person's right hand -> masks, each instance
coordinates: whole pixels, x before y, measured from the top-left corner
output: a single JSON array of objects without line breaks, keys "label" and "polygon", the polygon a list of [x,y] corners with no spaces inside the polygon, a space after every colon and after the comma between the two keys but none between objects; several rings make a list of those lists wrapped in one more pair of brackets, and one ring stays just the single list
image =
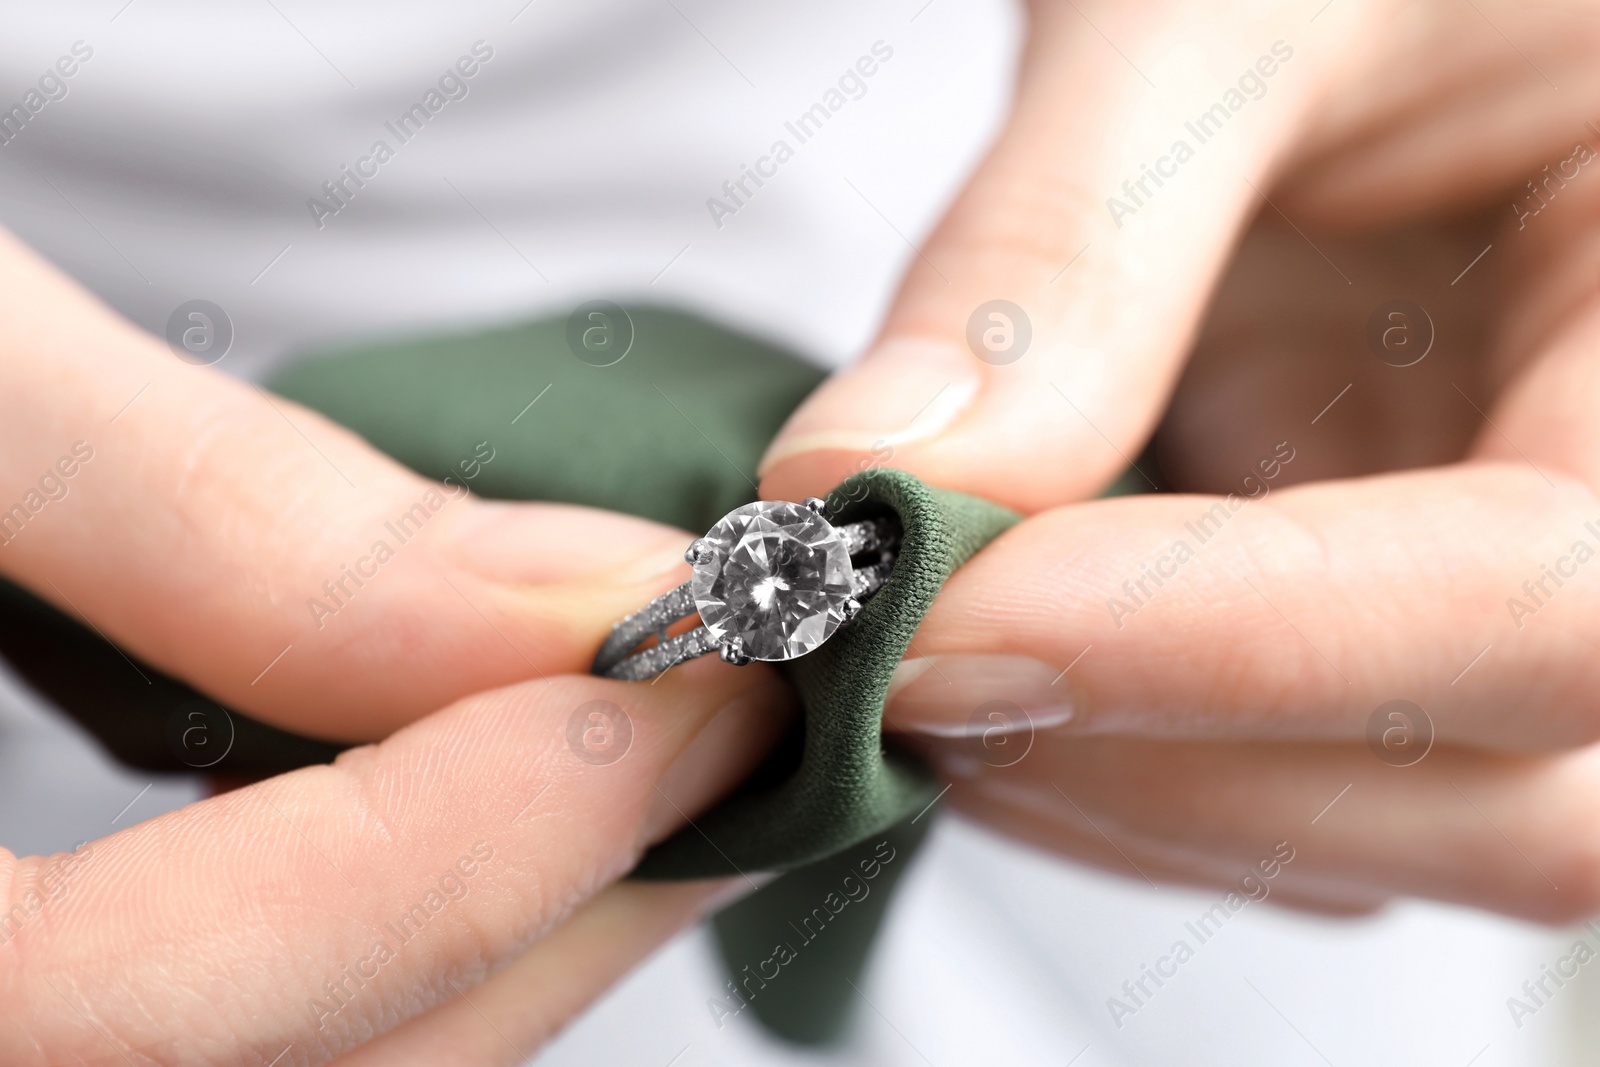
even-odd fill
[{"label": "person's right hand", "polygon": [[[415,475],[319,415],[217,371],[179,361],[164,343],[120,319],[10,236],[0,234],[0,389],[7,411],[0,423],[0,573],[84,621],[127,651],[231,706],[286,729],[331,740],[371,741],[454,699],[520,680],[583,671],[610,624],[688,577],[681,554],[691,535],[635,518],[574,506],[486,502]],[[386,529],[421,504],[426,522],[404,545]],[[482,434],[489,447],[517,428],[486,420]],[[383,563],[371,554],[380,538],[394,551]],[[312,611],[311,599],[341,606],[331,615]]]},{"label": "person's right hand", "polygon": [[[1030,516],[953,576],[916,635],[885,724],[918,735],[953,780],[952,799],[992,827],[1137,877],[1231,884],[1282,840],[1299,849],[1276,898],[1326,909],[1363,909],[1402,893],[1438,897],[1544,919],[1570,919],[1600,909],[1600,848],[1592,831],[1600,783],[1600,581],[1588,560],[1600,550],[1600,169],[1600,3],[1319,1],[1290,5],[1185,0],[1091,3],[1034,4],[1012,115],[983,164],[916,258],[874,348],[798,410],[765,459],[764,492],[778,497],[826,492],[840,475],[884,458],[930,482],[1006,503]],[[1002,297],[1032,317],[1033,344],[1013,360],[980,358],[965,333],[976,309]],[[1153,438],[1166,480],[1187,493],[1089,502]],[[1424,316],[1381,317],[1397,296],[1428,308],[1438,339],[1425,361],[1362,336],[1371,321],[1422,331]],[[1422,710],[1392,720],[1393,700],[1412,701],[1431,716],[1438,742],[1415,767],[1391,767],[1367,741],[1423,728]],[[1033,751],[1014,767],[953,733],[993,730],[1019,709],[1040,727]]]},{"label": "person's right hand", "polygon": [[[1552,491],[1520,462],[1482,460],[1445,469],[1291,486],[1258,501],[1191,494],[1130,495],[1034,515],[993,542],[950,578],[896,671],[884,726],[922,747],[951,781],[950,801],[993,829],[1135,879],[1233,888],[1282,842],[1296,854],[1270,888],[1277,902],[1329,912],[1365,912],[1398,895],[1442,899],[1542,921],[1577,921],[1600,909],[1600,663],[1599,512],[1588,490],[1567,477]],[[1550,597],[1526,617],[1507,611],[1509,596],[1532,606],[1522,583],[1542,581]],[[1591,353],[1600,334],[1600,314],[1587,318]],[[1551,564],[1573,574],[1556,586]]]},{"label": "person's right hand", "polygon": [[[1593,299],[1596,165],[1573,152],[1578,141],[1600,153],[1600,5],[1593,0],[1311,0],[1298,4],[1191,0],[1033,2],[1009,119],[964,188],[913,258],[878,336],[858,362],[827,380],[791,417],[762,460],[762,494],[787,500],[826,494],[844,475],[885,461],[936,485],[990,498],[1027,514],[1093,497],[1128,469],[1159,425],[1178,488],[1214,491],[1256,460],[1263,423],[1306,435],[1308,422],[1348,383],[1356,386],[1289,474],[1292,480],[1355,475],[1459,459],[1482,421],[1474,402],[1498,422],[1504,396],[1536,379],[1536,361],[1556,329]],[[1396,296],[1423,302],[1435,318],[1440,343],[1432,358],[1403,374],[1377,360],[1361,336],[1369,314]],[[987,308],[998,299],[1014,305],[1000,320]]]}]

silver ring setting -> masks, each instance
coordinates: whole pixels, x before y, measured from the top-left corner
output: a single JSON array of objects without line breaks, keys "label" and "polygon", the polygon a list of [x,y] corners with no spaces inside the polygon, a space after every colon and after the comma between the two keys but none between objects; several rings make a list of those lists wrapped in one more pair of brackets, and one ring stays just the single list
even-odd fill
[{"label": "silver ring setting", "polygon": [[[898,530],[889,519],[876,519],[835,526],[823,517],[825,501],[812,497],[803,504],[781,501],[759,501],[736,508],[690,545],[684,556],[695,570],[692,579],[616,623],[593,662],[592,673],[633,681],[650,679],[680,662],[715,651],[730,664],[788,661],[811,652],[852,621],[890,574],[898,547]],[[697,613],[702,625],[669,637],[671,625]],[[652,635],[657,643],[635,652]]]}]

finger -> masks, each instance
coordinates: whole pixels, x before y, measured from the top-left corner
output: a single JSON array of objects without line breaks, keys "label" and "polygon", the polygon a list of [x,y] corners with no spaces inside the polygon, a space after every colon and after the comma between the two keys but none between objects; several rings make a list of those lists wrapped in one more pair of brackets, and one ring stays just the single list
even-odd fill
[{"label": "finger", "polygon": [[[1338,85],[1307,118],[1303,141],[1275,199],[1292,217],[1321,224],[1370,227],[1423,216],[1437,218],[1467,213],[1543,177],[1541,166],[1569,157],[1575,140],[1588,142],[1595,103],[1600,100],[1600,73],[1590,59],[1600,41],[1600,27],[1589,11],[1551,6],[1540,9],[1490,2],[1473,7],[1449,4],[1404,5],[1344,57]],[[1508,48],[1499,28],[1508,17],[1516,23],[1517,48]],[[1400,64],[1403,55],[1428,55],[1428,63]]]},{"label": "finger", "polygon": [[468,475],[494,460],[496,431],[490,427],[453,486],[421,479],[316,414],[206,368],[191,366],[108,312],[13,242],[0,249],[0,285],[29,311],[0,324],[0,340],[29,358],[6,359],[0,373],[12,413],[0,427],[0,570],[139,657],[231,705],[300,732],[344,740],[371,739],[463,695],[518,680],[581,670],[611,622],[687,576],[680,554],[688,536],[660,525],[585,508],[484,502],[468,494]]},{"label": "finger", "polygon": [[[861,363],[831,379],[792,417],[763,459],[763,495],[794,499],[823,491],[865,464],[891,463],[930,481],[1033,511],[1091,494],[1125,468],[1155,423],[1218,273],[1243,223],[1264,204],[1260,196],[1343,31],[1307,38],[1297,16],[1216,4],[1036,4],[1011,115],[994,147],[911,265],[880,335]],[[994,300],[1008,300],[1014,309],[986,308]]]},{"label": "finger", "polygon": [[[1241,881],[1255,873],[1258,857],[1247,857],[1248,847],[1216,853],[1128,833],[1125,828],[1108,837],[1102,826],[1117,822],[1116,812],[1088,815],[1072,796],[1062,793],[1040,793],[1029,783],[1007,783],[997,776],[972,777],[973,769],[961,765],[962,753],[946,753],[947,759],[936,759],[954,780],[948,800],[954,809],[983,828],[1155,889],[1171,886],[1217,891],[1241,891]],[[1301,873],[1276,878],[1265,891],[1251,883],[1244,895],[1269,896],[1276,904],[1338,917],[1368,914],[1383,906],[1392,895]]]},{"label": "finger", "polygon": [[1004,535],[953,576],[928,614],[898,674],[885,721],[891,728],[947,733],[991,727],[981,706],[999,700],[1060,731],[1216,738],[1360,739],[1390,701],[1411,701],[1441,739],[1523,749],[1574,745],[1600,737],[1600,662],[1594,655],[1592,622],[1600,608],[1600,573],[1582,570],[1600,551],[1600,505],[1585,485],[1556,473],[1550,483],[1520,461],[1516,465],[1481,463],[1349,481],[1311,483],[1274,491],[1262,470],[1244,484],[1258,499],[1166,495],[1103,501],[1040,514]]},{"label": "finger", "polygon": [[516,961],[480,985],[412,1019],[337,1060],[336,1067],[427,1067],[446,1062],[470,1063],[478,1067],[518,1067],[594,999],[619,980],[646,955],[697,918],[726,891],[726,882],[656,883],[621,882],[607,888]]},{"label": "finger", "polygon": [[1068,739],[1044,735],[1028,758],[1006,768],[987,766],[962,747],[941,742],[939,764],[958,781],[950,796],[994,828],[1072,856],[1087,851],[1092,861],[1132,878],[1160,881],[1174,868],[1249,898],[1287,891],[1358,910],[1399,894],[1446,900],[1546,922],[1565,922],[1591,914],[1600,903],[1599,853],[1591,827],[1597,802],[1595,750],[1539,758],[1509,757],[1440,746],[1412,767],[1390,767],[1359,746],[1142,741],[1122,738]]},{"label": "finger", "polygon": [[[631,867],[645,845],[661,838],[747,773],[784,719],[773,712],[787,691],[770,672],[703,661],[680,668],[652,687],[573,677],[523,684],[463,701],[325,766],[306,769],[196,804],[93,843],[66,876],[60,858],[1,856],[0,901],[24,906],[23,920],[1,946],[0,996],[11,1008],[0,1021],[0,1060],[9,1063],[56,1063],[112,1055],[267,1063],[292,1044],[296,1063],[323,1062],[478,984],[550,932],[578,906]],[[578,755],[609,752],[572,737],[596,701],[610,701],[609,729],[631,721],[631,745],[613,762]],[[615,965],[614,954],[568,960],[575,989],[596,986]]]}]

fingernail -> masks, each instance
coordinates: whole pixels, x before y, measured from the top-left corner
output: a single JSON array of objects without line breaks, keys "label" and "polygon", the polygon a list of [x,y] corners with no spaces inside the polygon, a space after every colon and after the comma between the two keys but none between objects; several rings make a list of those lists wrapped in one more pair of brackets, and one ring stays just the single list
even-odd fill
[{"label": "fingernail", "polygon": [[435,545],[444,558],[493,582],[509,584],[553,584],[594,577],[615,585],[639,584],[685,565],[682,556],[689,539],[679,530],[652,522],[576,505],[535,504],[474,500],[463,508]]},{"label": "fingernail", "polygon": [[1009,702],[1025,713],[1034,730],[1068,723],[1074,716],[1073,695],[1059,668],[1031,657],[1011,655],[982,655],[962,654],[914,658],[899,663],[891,679],[885,717],[887,727],[944,737],[978,736],[994,729],[994,718],[981,712],[985,705],[995,701]]},{"label": "fingernail", "polygon": [[915,338],[889,340],[855,366],[830,378],[786,425],[761,461],[757,473],[762,476],[784,460],[813,451],[877,452],[938,437],[972,404],[981,383],[980,370],[970,353],[944,342]]}]

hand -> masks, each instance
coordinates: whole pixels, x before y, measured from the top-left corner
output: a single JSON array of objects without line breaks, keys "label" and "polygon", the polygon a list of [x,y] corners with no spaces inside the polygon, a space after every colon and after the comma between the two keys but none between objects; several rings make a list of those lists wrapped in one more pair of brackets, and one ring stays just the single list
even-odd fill
[{"label": "hand", "polygon": [[[1478,458],[1522,458],[1484,423],[1475,403],[1524,451],[1538,445],[1502,423],[1513,403],[1540,407],[1545,430],[1592,409],[1571,352],[1578,314],[1592,305],[1600,258],[1595,205],[1600,164],[1600,7],[1591,2],[1424,4],[1363,0],[1270,7],[1185,1],[1035,4],[1010,119],[961,195],[915,257],[877,340],[860,363],[830,380],[791,419],[763,460],[763,495],[793,499],[824,492],[860,466],[885,463],[1030,513],[1094,495],[1125,469],[1163,418],[1163,458],[1181,489],[1229,489],[1291,427],[1301,456],[1289,479],[1347,476],[1462,459],[1479,433]],[[1369,314],[1396,296],[1425,305],[1439,332],[1432,356],[1405,372],[1378,361],[1363,338]],[[967,334],[1003,326],[977,312],[996,298],[1014,302],[1032,325],[1027,348],[975,356]],[[1347,383],[1355,387],[1314,429],[1307,424]]]},{"label": "hand", "polygon": [[[462,700],[373,745],[347,751],[333,765],[307,768],[174,811],[58,856],[17,858],[0,850],[0,1003],[0,1061],[20,1067],[71,1062],[341,1063],[346,1065],[521,1064],[547,1036],[728,888],[716,882],[610,885],[640,854],[749,773],[782,722],[786,689],[762,666],[739,671],[702,659],[644,687],[577,675],[525,683]],[[632,743],[618,754],[590,745],[599,762],[581,758],[567,740],[572,712],[592,700],[611,701],[631,723]]]},{"label": "hand", "polygon": [[[1181,495],[1124,498],[1054,510],[1015,527],[957,573],[943,590],[898,671],[886,725],[920,739],[954,785],[949,800],[997,829],[1134,878],[1232,886],[1281,841],[1298,853],[1271,888],[1276,900],[1329,911],[1365,910],[1396,894],[1435,897],[1555,922],[1586,916],[1600,907],[1600,845],[1591,829],[1600,801],[1600,667],[1593,653],[1600,579],[1582,569],[1518,629],[1504,603],[1581,538],[1600,548],[1584,525],[1600,515],[1581,488],[1530,487],[1519,464],[1280,489],[1219,521],[1215,498]],[[1390,700],[1412,701],[1407,721],[1388,718]],[[1193,553],[1179,562],[1176,541],[1187,541]],[[1203,544],[1188,528],[1214,533]]]},{"label": "hand", "polygon": [[[1297,854],[1277,872],[1273,899],[1326,910],[1365,910],[1398,893],[1438,897],[1549,921],[1576,918],[1600,908],[1600,853],[1588,828],[1600,803],[1600,710],[1594,654],[1600,598],[1600,444],[1592,417],[1600,401],[1600,130],[1600,80],[1590,62],[1600,31],[1595,5],[1338,3],[1250,18],[1212,4],[1037,5],[1013,117],[990,156],[916,262],[873,354],[815,396],[768,455],[767,495],[814,492],[888,442],[892,464],[1036,514],[956,574],[920,630],[886,721],[919,735],[954,781],[953,802],[1001,830],[1134,877],[1233,886],[1285,841]],[[1205,73],[1252,69],[1257,55],[1276,57],[1224,129],[1114,222],[1105,201],[1142,162],[1156,162],[1228,85]],[[1012,364],[977,361],[963,341],[971,309],[997,296],[1021,305],[1033,321],[1033,346]],[[1100,489],[1154,433],[1160,472],[1179,489],[1230,495],[1126,498],[1061,508]],[[995,726],[980,707],[996,699],[1021,707],[1039,728],[1031,753],[1014,765],[958,732]],[[1435,332],[1425,357],[1383,342],[1382,305],[1398,297],[1424,308]],[[1419,706],[1403,728],[1432,734],[1432,749],[1411,767],[1384,746],[1394,699]],[[1421,344],[1427,321],[1407,311],[1399,342]]]},{"label": "hand", "polygon": [[485,426],[482,453],[462,457],[463,476],[449,486],[416,476],[317,414],[215,371],[182,362],[160,342],[113,315],[21,245],[0,235],[0,292],[6,293],[6,314],[0,317],[0,388],[8,410],[0,425],[0,571],[149,663],[200,688],[219,701],[291,730],[333,740],[371,741],[454,699],[516,681],[582,671],[612,622],[688,576],[681,554],[691,536],[654,523],[576,506],[485,502],[465,492],[477,464],[492,457],[496,427]]},{"label": "hand", "polygon": [[[712,660],[685,665],[653,686],[630,686],[580,675],[610,622],[681,580],[687,533],[574,506],[492,504],[413,475],[315,414],[177,357],[112,315],[14,241],[1,245],[0,387],[9,402],[0,430],[0,570],[146,660],[267,721],[322,737],[382,743],[179,810],[54,857],[0,858],[0,1062],[26,1064],[139,1059],[232,1062],[434,1064],[469,1051],[474,1062],[513,1064],[714,899],[720,884],[612,885],[645,849],[741,780],[782,727],[787,692],[763,666],[736,671]],[[618,762],[586,763],[569,744],[569,722],[588,700],[611,700],[632,723],[632,745]],[[410,513],[416,526],[402,544],[384,525]],[[370,559],[378,538],[394,546],[390,559]],[[338,609],[320,618],[307,608],[313,598]]]}]

